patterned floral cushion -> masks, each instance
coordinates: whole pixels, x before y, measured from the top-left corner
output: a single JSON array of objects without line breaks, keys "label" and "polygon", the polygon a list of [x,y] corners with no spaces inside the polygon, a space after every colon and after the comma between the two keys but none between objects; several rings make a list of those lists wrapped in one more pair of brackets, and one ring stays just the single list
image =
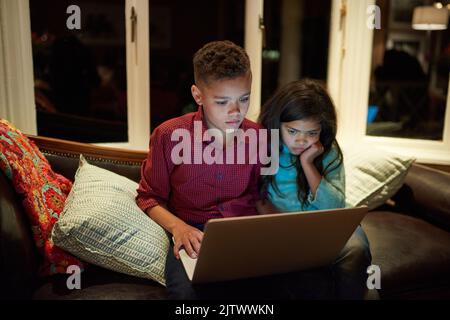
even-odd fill
[{"label": "patterned floral cushion", "polygon": [[72,184],[69,180],[60,175],[53,172],[47,160],[35,145],[17,129],[5,120],[0,119],[0,168],[11,181],[17,194],[21,197],[23,206],[28,216],[35,242],[39,251],[43,256],[43,262],[39,272],[41,276],[45,276],[60,273],[65,273],[68,265],[77,265],[83,270],[83,263],[71,255],[54,245],[50,239],[53,226],[58,219],[71,188]]}]

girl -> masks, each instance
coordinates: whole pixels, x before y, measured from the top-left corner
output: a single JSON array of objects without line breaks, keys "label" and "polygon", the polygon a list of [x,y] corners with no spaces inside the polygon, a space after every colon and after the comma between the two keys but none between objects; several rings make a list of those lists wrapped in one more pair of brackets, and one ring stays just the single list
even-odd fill
[{"label": "girl", "polygon": [[[263,177],[263,185],[262,192],[270,202],[261,206],[265,212],[284,212],[320,210],[345,207],[345,178],[342,153],[336,138],[337,125],[335,108],[332,101],[327,92],[318,82],[311,80],[303,80],[289,83],[281,89],[263,106],[259,121],[263,125],[268,129],[280,129],[280,149],[279,170],[275,175]],[[362,299],[366,293],[367,268],[371,265],[371,256],[368,240],[362,228],[358,226],[336,260],[332,263],[331,268],[334,280],[336,297],[342,299]]]},{"label": "girl", "polygon": [[289,83],[281,89],[263,106],[259,121],[267,129],[280,129],[280,152],[279,171],[274,175],[263,177],[263,192],[278,212],[319,210],[345,207],[345,179],[342,153],[336,138],[337,125],[335,108],[331,99],[324,88],[317,82],[310,80],[303,80]]}]

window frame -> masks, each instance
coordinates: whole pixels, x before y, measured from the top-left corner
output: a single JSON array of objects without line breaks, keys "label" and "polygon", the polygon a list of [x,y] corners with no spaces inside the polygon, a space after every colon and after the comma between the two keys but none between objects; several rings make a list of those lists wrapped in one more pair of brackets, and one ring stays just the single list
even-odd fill
[{"label": "window frame", "polygon": [[[333,0],[329,60],[328,88],[337,108],[338,116],[338,140],[344,148],[351,149],[363,146],[371,148],[376,148],[409,156],[415,157],[419,163],[443,165],[450,165],[450,89],[448,95],[444,123],[443,141],[367,136],[366,134],[366,123],[368,108],[374,31],[367,27],[369,16],[366,9],[371,5],[376,5],[376,0]],[[341,16],[341,9],[345,6],[346,15]]]},{"label": "window frame", "polygon": [[[0,0],[1,16],[3,23],[0,27],[0,76],[1,81],[0,88],[0,116],[6,118],[26,134],[37,135],[37,124],[34,93],[34,81],[31,39],[31,28],[29,0]],[[127,75],[127,107],[128,141],[116,143],[94,143],[97,145],[138,150],[147,150],[150,132],[149,61],[149,35],[148,0],[125,0],[124,12],[126,24],[126,53]],[[130,15],[133,5],[138,15],[136,31],[137,38],[135,43],[131,42],[131,28]]]},{"label": "window frame", "polygon": [[[447,98],[447,104],[443,136],[443,141],[418,140],[397,138],[366,136],[367,109],[358,106],[368,106],[373,33],[366,25],[368,17],[367,6],[375,4],[375,0],[333,0],[332,8],[328,70],[328,87],[337,107],[339,124],[338,139],[344,147],[369,146],[416,157],[418,162],[442,165],[450,165],[450,97]],[[34,85],[29,4],[28,0],[0,0],[3,23],[0,27],[0,80],[0,115],[9,120],[25,133],[36,135],[36,116],[34,96]],[[138,150],[147,150],[150,131],[150,98],[149,31],[148,0],[125,0],[125,8],[127,53],[128,113],[129,142],[120,143],[103,143],[98,145],[110,146]],[[263,0],[246,0],[245,35],[245,47],[250,57],[253,76],[252,95],[248,118],[256,120],[259,114],[261,101],[262,51],[262,31],[260,27],[260,17],[263,17]],[[129,15],[131,6],[135,6],[138,16],[137,35],[138,39],[137,44],[131,44]],[[347,15],[341,18],[341,5],[347,5]]]},{"label": "window frame", "polygon": [[29,2],[26,0],[11,1],[7,0],[0,0],[0,42],[0,117],[9,121],[22,131],[32,135],[37,135],[36,111],[35,108],[33,67]]},{"label": "window frame", "polygon": [[[29,0],[0,0],[0,7],[2,11],[2,18],[5,22],[0,27],[0,42],[4,50],[0,50],[0,79],[2,79],[0,87],[0,116],[8,119],[25,133],[33,135],[37,135],[37,129],[34,93],[34,79],[31,41],[31,30]],[[150,64],[149,35],[149,4],[147,0],[125,0],[126,42],[127,85],[128,89],[127,96],[128,141],[115,143],[95,143],[96,145],[123,148],[135,150],[148,150],[151,111],[150,100]],[[252,97],[248,115],[251,119],[256,120],[259,114],[260,108],[262,41],[262,32],[259,18],[263,16],[263,0],[246,0],[245,33],[245,47],[250,57],[253,72]],[[130,16],[133,5],[138,16],[136,33],[137,39],[136,43],[131,43],[131,27]],[[17,105],[24,106],[17,109]]]},{"label": "window frame", "polygon": [[[126,44],[127,91],[127,116],[128,142],[100,143],[95,143],[95,145],[128,149],[140,151],[148,150],[148,146],[150,133],[150,114],[151,110],[150,101],[150,61],[149,32],[149,4],[147,0],[125,0]],[[135,37],[137,38],[132,43],[131,34],[131,20],[130,18],[133,6],[137,15]]]},{"label": "window frame", "polygon": [[249,56],[251,65],[252,75],[252,83],[250,105],[246,117],[251,120],[256,121],[259,115],[261,108],[261,97],[262,75],[262,62],[263,40],[263,33],[264,31],[261,25],[264,15],[264,0],[246,0],[245,25],[245,49]]}]

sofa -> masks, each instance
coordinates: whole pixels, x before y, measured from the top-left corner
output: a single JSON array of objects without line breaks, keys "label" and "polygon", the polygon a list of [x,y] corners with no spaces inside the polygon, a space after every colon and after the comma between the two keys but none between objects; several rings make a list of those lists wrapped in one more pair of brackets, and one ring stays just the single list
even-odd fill
[{"label": "sofa", "polygon": [[[393,197],[382,206],[370,211],[363,220],[362,225],[369,239],[373,258],[373,264],[379,266],[381,273],[381,288],[377,290],[370,290],[366,298],[377,299],[450,299],[450,174],[415,163],[408,172],[404,185]],[[81,276],[81,289],[69,290],[66,285],[68,275],[61,274],[39,279],[36,273],[41,259],[36,250],[26,216],[10,182],[4,175],[0,172],[0,264],[1,268],[0,289],[1,299],[69,299],[129,299],[158,300],[167,298],[164,287],[155,282],[118,273],[92,265],[88,266]],[[49,161],[55,171],[73,180],[79,161],[79,155],[83,154],[90,163],[115,172],[136,181],[140,180],[140,166],[147,153],[141,152],[109,148],[37,136],[29,136]]]}]

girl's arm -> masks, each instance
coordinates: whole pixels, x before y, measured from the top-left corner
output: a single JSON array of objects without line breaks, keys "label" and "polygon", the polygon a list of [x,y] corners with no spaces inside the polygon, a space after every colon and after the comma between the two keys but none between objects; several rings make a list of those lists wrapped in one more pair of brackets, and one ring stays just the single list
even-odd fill
[{"label": "girl's arm", "polygon": [[322,177],[319,185],[316,190],[315,194],[311,193],[309,197],[310,205],[310,210],[321,210],[337,208],[343,208],[346,206],[345,197],[345,172],[344,167],[341,163],[341,165],[330,172],[324,177]]},{"label": "girl's arm", "polygon": [[[345,199],[345,172],[343,164],[342,162],[338,167],[327,173],[326,177],[321,176],[312,161],[307,161],[301,158],[302,167],[310,187],[311,192],[309,196],[310,206],[310,210],[321,210],[335,208],[342,208],[346,206]],[[334,158],[338,156],[337,152],[333,149],[331,153],[325,158],[323,164],[326,168]]]},{"label": "girl's arm", "polygon": [[318,156],[323,153],[324,149],[320,141],[312,144],[312,145],[300,155],[300,159],[302,167],[309,185],[312,195],[315,196],[318,187],[322,179],[321,175],[317,169],[314,164],[314,159]]},{"label": "girl's arm", "polygon": [[313,162],[307,162],[303,163],[302,161],[302,168],[305,174],[307,180],[310,187],[311,192],[313,196],[314,197],[322,179],[321,175],[318,171]]}]

